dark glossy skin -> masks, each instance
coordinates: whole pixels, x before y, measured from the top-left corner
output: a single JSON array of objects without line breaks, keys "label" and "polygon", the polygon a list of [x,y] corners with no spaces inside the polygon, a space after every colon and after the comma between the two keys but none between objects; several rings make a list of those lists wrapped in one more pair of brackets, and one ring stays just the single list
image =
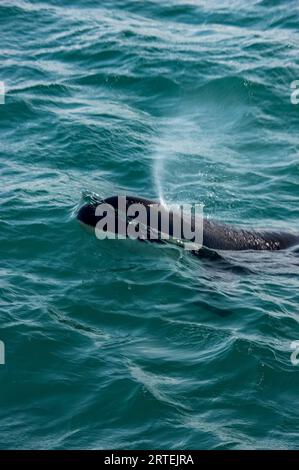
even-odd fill
[{"label": "dark glossy skin", "polygon": [[[212,250],[228,250],[235,251],[256,250],[260,251],[264,250],[271,251],[283,250],[294,246],[299,245],[299,235],[280,232],[259,232],[239,229],[204,219],[203,224],[203,246]],[[88,226],[95,227],[100,218],[95,215],[97,205],[87,204],[80,208],[77,215],[77,219]],[[148,211],[151,204],[158,204],[157,202],[142,198],[131,196],[127,196],[127,206],[133,204],[139,203],[146,207]],[[117,211],[118,207],[118,200],[117,195],[106,199],[100,202],[113,206]]]}]

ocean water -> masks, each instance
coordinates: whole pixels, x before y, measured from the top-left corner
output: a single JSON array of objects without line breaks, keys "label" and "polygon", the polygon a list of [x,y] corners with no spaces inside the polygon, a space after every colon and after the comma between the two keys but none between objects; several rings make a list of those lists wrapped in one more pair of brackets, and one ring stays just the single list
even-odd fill
[{"label": "ocean water", "polygon": [[203,202],[206,217],[246,227],[299,231],[299,106],[291,103],[291,83],[299,78],[299,5],[297,1],[246,0],[71,0],[0,0],[0,80],[6,84],[5,103],[0,105],[0,162],[1,166],[0,243],[0,300],[1,314],[0,339],[5,349],[5,365],[0,365],[0,448],[5,449],[298,449],[299,435],[298,393],[299,377],[292,342],[299,341],[299,258],[296,252],[266,253],[227,253],[216,259],[197,259],[175,246],[158,246],[126,240],[101,242],[80,227],[75,218],[76,209],[95,192],[101,196],[127,193],[174,202]]}]

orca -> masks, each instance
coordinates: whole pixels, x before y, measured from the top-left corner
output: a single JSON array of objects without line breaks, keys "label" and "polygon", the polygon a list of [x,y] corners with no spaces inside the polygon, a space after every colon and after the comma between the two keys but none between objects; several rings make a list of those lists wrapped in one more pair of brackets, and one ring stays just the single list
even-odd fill
[{"label": "orca", "polygon": [[[299,245],[299,234],[271,231],[257,231],[234,227],[203,218],[203,237],[202,246],[210,250],[221,251],[272,251],[285,250]],[[96,216],[96,210],[99,205],[106,204],[113,207],[116,212],[118,211],[118,196],[114,196],[84,205],[78,210],[77,218],[82,224],[95,229],[97,224],[101,220],[101,216]],[[126,196],[126,207],[133,204],[139,204],[149,210],[150,206],[160,204],[156,201],[134,196]],[[166,243],[162,239],[153,240],[149,236],[141,239],[161,243]],[[116,234],[118,231],[117,220],[115,227]],[[130,220],[126,220],[126,224],[130,224]],[[194,255],[199,252],[193,251]],[[171,231],[171,223],[170,225],[170,233]]]}]

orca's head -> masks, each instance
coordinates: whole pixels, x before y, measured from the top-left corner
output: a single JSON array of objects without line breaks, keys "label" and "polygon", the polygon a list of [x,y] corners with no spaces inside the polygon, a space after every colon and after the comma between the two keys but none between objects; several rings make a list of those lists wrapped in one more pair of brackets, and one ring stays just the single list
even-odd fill
[{"label": "orca's head", "polygon": [[[120,211],[122,212],[127,210],[128,206],[131,204],[141,204],[148,208],[154,202],[150,200],[136,197],[132,196],[127,196],[125,199],[125,204],[119,207],[120,202],[120,198],[117,196],[113,196],[105,199],[101,200],[97,203],[91,203],[83,205],[79,210],[77,214],[77,218],[81,223],[90,227],[95,227],[97,223],[101,220],[102,216],[96,215],[96,210],[103,204],[103,210],[109,206],[114,209],[116,215]],[[98,213],[102,213],[99,210]]]},{"label": "orca's head", "polygon": [[96,203],[84,204],[79,210],[77,214],[77,220],[83,224],[91,227],[95,227],[97,223],[101,220],[102,216],[96,215],[96,210],[102,205],[103,209],[108,205],[113,207],[116,212],[118,208],[118,200],[117,196],[113,196],[102,200],[100,200]]},{"label": "orca's head", "polygon": [[77,220],[83,224],[88,226],[91,227],[95,227],[97,222],[100,218],[95,215],[96,207],[98,206],[91,204],[84,204],[79,210],[77,214]]}]

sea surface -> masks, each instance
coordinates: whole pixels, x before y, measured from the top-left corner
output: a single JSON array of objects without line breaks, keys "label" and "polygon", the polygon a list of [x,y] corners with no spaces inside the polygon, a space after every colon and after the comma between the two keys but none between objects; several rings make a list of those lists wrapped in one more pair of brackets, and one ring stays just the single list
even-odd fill
[{"label": "sea surface", "polygon": [[79,206],[96,194],[102,197],[120,194],[132,194],[174,202],[203,202],[205,217],[245,227],[299,231],[299,105],[291,103],[291,83],[299,78],[299,1],[241,0],[71,0],[0,0],[0,79],[5,85],[5,103],[0,105],[0,308],[0,339],[5,350],[5,365],[0,365],[0,449],[299,449],[299,368],[293,342],[299,341],[299,252],[255,253],[225,253],[219,257],[198,259],[176,246],[158,246],[131,240],[98,240],[79,225],[74,216]]}]

